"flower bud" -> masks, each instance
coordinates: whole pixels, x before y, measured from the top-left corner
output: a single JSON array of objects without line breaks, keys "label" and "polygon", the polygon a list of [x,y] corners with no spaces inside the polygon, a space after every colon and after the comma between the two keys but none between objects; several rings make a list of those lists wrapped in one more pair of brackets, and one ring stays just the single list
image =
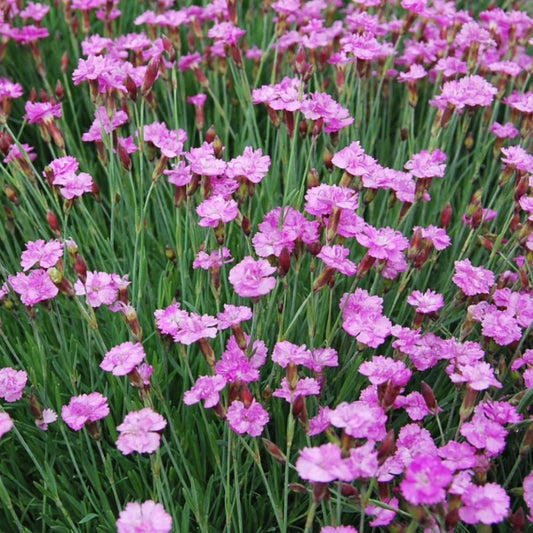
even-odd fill
[{"label": "flower bud", "polygon": [[262,438],[262,441],[268,453],[275,459],[282,464],[286,464],[286,458],[285,456],[278,446],[271,441],[265,438]]}]

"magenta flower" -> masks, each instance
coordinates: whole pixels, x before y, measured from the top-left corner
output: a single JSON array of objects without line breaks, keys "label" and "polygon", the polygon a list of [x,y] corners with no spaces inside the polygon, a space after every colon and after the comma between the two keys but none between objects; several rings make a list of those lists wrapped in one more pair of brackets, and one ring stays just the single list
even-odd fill
[{"label": "magenta flower", "polygon": [[189,163],[191,171],[195,174],[209,176],[218,176],[225,173],[226,163],[215,156],[213,144],[205,142],[199,147],[192,148],[184,154]]},{"label": "magenta flower", "polygon": [[103,142],[102,133],[110,134],[120,126],[128,122],[128,115],[122,110],[117,110],[110,118],[107,110],[104,106],[100,106],[95,110],[93,123],[91,125],[88,131],[82,135],[82,141],[87,142]]},{"label": "magenta flower", "polygon": [[431,413],[424,398],[421,393],[414,391],[405,396],[398,396],[394,402],[394,408],[404,408],[411,420],[417,421],[421,420]]},{"label": "magenta flower", "polygon": [[400,485],[403,496],[410,503],[414,505],[432,505],[442,502],[446,496],[446,487],[451,483],[453,478],[451,470],[443,464],[442,460],[438,457],[433,455],[417,455],[408,466],[403,480]]},{"label": "magenta flower", "polygon": [[200,402],[200,400],[204,400],[204,407],[209,408],[213,407],[218,404],[220,397],[219,393],[226,385],[226,379],[220,375],[213,376],[200,376],[190,391],[185,392],[183,400],[186,405],[191,405]]},{"label": "magenta flower", "polygon": [[191,314],[182,318],[179,323],[177,330],[173,336],[175,342],[176,342],[188,345],[205,338],[215,338],[217,333],[217,326],[218,322],[215,317],[206,314],[202,315],[191,313]]},{"label": "magenta flower", "polygon": [[159,330],[163,334],[171,335],[173,336],[177,334],[180,325],[183,320],[188,317],[188,313],[180,308],[180,303],[174,303],[164,309],[159,309],[154,312],[154,315],[156,319],[156,324]]},{"label": "magenta flower", "polygon": [[354,210],[358,208],[358,193],[351,188],[333,185],[322,184],[307,190],[305,198],[306,199],[305,210],[310,214],[319,217],[331,215],[334,207],[345,209]]},{"label": "magenta flower", "polygon": [[220,268],[224,264],[232,262],[233,260],[229,249],[225,247],[221,248],[213,251],[209,254],[202,250],[199,251],[193,263],[193,269],[201,268],[205,270],[208,270],[212,268]]},{"label": "magenta flower", "polygon": [[488,456],[495,456],[501,453],[505,447],[506,443],[507,430],[500,424],[488,418],[481,412],[476,412],[470,422],[463,423],[460,429],[460,433],[465,436],[469,443],[478,449],[486,449]]},{"label": "magenta flower", "polygon": [[126,505],[125,509],[120,512],[116,525],[118,533],[169,533],[172,528],[172,517],[167,513],[162,505],[151,500],[148,500],[142,503],[130,502]]},{"label": "magenta flower", "polygon": [[7,412],[0,412],[0,438],[2,438],[4,434],[11,430],[12,429],[14,425],[13,421]]},{"label": "magenta flower", "polygon": [[357,529],[355,527],[351,526],[325,526],[321,528],[320,533],[358,533]]},{"label": "magenta flower", "polygon": [[528,519],[533,523],[533,518],[532,514],[533,508],[533,470],[523,479],[523,497],[526,504],[529,509],[530,513]]},{"label": "magenta flower", "polygon": [[315,378],[303,378],[299,379],[295,387],[291,387],[286,377],[282,379],[281,387],[275,390],[272,394],[275,397],[283,398],[290,403],[294,401],[299,396],[307,396],[320,394],[320,384]]},{"label": "magenta flower", "polygon": [[0,398],[2,398],[8,402],[13,402],[19,400],[22,396],[24,387],[25,387],[28,377],[26,372],[22,370],[18,371],[10,367],[0,368]]},{"label": "magenta flower", "polygon": [[338,428],[343,428],[347,434],[355,438],[368,439],[375,441],[380,441],[384,439],[386,435],[386,430],[385,425],[387,421],[387,416],[379,405],[360,400],[352,403],[343,402],[330,412],[329,418],[332,425]]},{"label": "magenta flower", "polygon": [[493,272],[482,267],[474,267],[469,259],[467,259],[460,261],[455,261],[455,273],[452,280],[463,292],[466,296],[471,296],[479,294],[488,294],[495,281]]},{"label": "magenta flower", "polygon": [[20,295],[21,302],[27,306],[34,306],[36,303],[54,298],[58,294],[59,290],[54,284],[45,270],[40,269],[30,271],[27,275],[21,272],[15,275],[8,276],[8,282],[16,293]]},{"label": "magenta flower", "polygon": [[114,347],[106,353],[104,359],[99,365],[103,370],[111,372],[116,376],[128,375],[134,368],[142,362],[146,355],[142,346],[140,343],[133,343],[128,341]]},{"label": "magenta flower", "polygon": [[442,294],[436,292],[428,289],[423,293],[414,289],[412,292],[407,298],[407,303],[415,308],[416,313],[430,314],[437,311],[444,306],[444,300]]},{"label": "magenta flower", "polygon": [[39,240],[26,242],[26,250],[23,251],[21,255],[21,265],[25,271],[37,264],[42,268],[46,269],[55,266],[62,257],[63,255],[63,243],[56,239],[50,240],[46,242],[41,239],[37,239]]},{"label": "magenta flower", "polygon": [[336,350],[330,347],[326,347],[324,348],[318,348],[311,350],[311,360],[306,363],[306,366],[311,369],[315,372],[321,372],[326,367],[334,367],[338,366],[338,354]]},{"label": "magenta flower", "polygon": [[276,267],[270,265],[268,261],[264,259],[255,260],[250,256],[246,256],[243,260],[231,269],[229,273],[229,280],[233,286],[235,291],[239,296],[255,298],[267,294],[272,291],[276,284],[276,279],[270,276],[276,271]]},{"label": "magenta flower", "polygon": [[502,388],[502,384],[494,377],[494,370],[488,362],[482,361],[476,361],[465,365],[459,364],[457,366],[456,373],[449,374],[452,382],[457,383],[466,382],[471,389],[479,391],[488,389],[491,385],[497,388]]},{"label": "magenta flower", "polygon": [[[367,505],[365,508],[365,513],[376,516],[370,523],[371,527],[385,526],[390,524],[396,515],[395,511],[374,505]],[[383,503],[391,507],[398,508],[399,502],[398,498],[392,498],[390,499],[384,499]]]},{"label": "magenta flower", "polygon": [[224,304],[224,311],[217,314],[218,324],[218,329],[221,330],[237,325],[244,321],[250,320],[253,316],[252,311],[249,307],[245,306],[236,306],[228,304]]},{"label": "magenta flower", "polygon": [[401,252],[409,247],[409,241],[402,233],[389,227],[377,228],[367,224],[356,237],[357,241],[363,246],[368,248],[368,254],[375,259],[388,260],[394,260]]},{"label": "magenta flower", "polygon": [[448,443],[438,449],[438,455],[442,458],[445,465],[452,471],[463,470],[473,468],[476,464],[476,449],[466,442],[459,442],[451,440],[447,442]]},{"label": "magenta flower", "polygon": [[145,125],[143,130],[144,134],[144,140],[151,143],[161,150],[162,155],[168,158],[173,158],[183,154],[183,146],[187,139],[187,136],[185,131],[181,129],[173,130],[168,129],[164,122],[153,122],[155,123]]},{"label": "magenta flower", "polygon": [[93,422],[106,417],[109,413],[109,408],[106,397],[97,392],[72,397],[68,405],[63,405],[61,415],[65,423],[72,429],[78,431],[88,422]]},{"label": "magenta flower", "polygon": [[247,357],[245,352],[236,344],[235,337],[231,337],[228,342],[226,350],[223,353],[220,360],[216,364],[215,370],[217,375],[222,377],[228,382],[238,382],[247,383],[259,380],[259,369],[254,365],[252,360]]},{"label": "magenta flower", "polygon": [[512,122],[508,122],[503,125],[495,121],[490,125],[489,131],[497,137],[501,139],[508,138],[512,138],[518,135],[519,131]]},{"label": "magenta flower", "polygon": [[272,361],[284,368],[290,363],[299,364],[307,366],[311,363],[312,357],[311,352],[307,349],[306,345],[296,345],[288,341],[279,341],[274,347],[272,355]]},{"label": "magenta flower", "polygon": [[510,497],[500,485],[496,483],[487,483],[483,486],[471,485],[462,495],[463,506],[459,510],[459,516],[466,524],[493,524],[501,522],[507,517],[510,509]]},{"label": "magenta flower", "polygon": [[226,223],[235,219],[238,215],[238,206],[236,201],[232,199],[225,199],[224,197],[216,195],[204,200],[196,209],[197,214],[201,217],[199,224],[202,227],[212,227],[216,228],[220,223]]},{"label": "magenta flower", "polygon": [[264,426],[268,423],[269,419],[268,413],[259,402],[254,401],[247,407],[242,402],[237,400],[232,403],[227,410],[226,417],[231,429],[237,433],[242,434],[247,434],[253,437],[257,437],[263,432]]},{"label": "magenta flower", "polygon": [[150,408],[145,408],[138,411],[131,412],[127,414],[123,423],[116,427],[120,434],[116,443],[118,449],[125,455],[129,454],[135,451],[141,453],[153,453],[160,445],[161,436],[160,432],[166,427],[167,423],[163,416],[154,411]]}]

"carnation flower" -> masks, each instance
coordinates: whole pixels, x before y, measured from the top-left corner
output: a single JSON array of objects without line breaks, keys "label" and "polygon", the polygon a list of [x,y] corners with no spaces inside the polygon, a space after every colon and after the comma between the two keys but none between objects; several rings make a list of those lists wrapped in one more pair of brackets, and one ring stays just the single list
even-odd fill
[{"label": "carnation flower", "polygon": [[22,396],[24,387],[25,387],[28,377],[26,372],[22,370],[18,371],[10,367],[0,368],[0,398],[2,398],[8,402],[13,402],[19,400]]},{"label": "carnation flower", "polygon": [[27,275],[22,272],[15,275],[8,276],[8,282],[16,293],[20,295],[21,302],[27,306],[34,306],[36,303],[54,298],[59,293],[59,289],[55,286],[47,272],[43,268],[30,271]]},{"label": "carnation flower", "polygon": [[268,412],[264,409],[262,405],[254,399],[247,408],[243,402],[237,400],[231,403],[226,413],[226,418],[232,430],[240,434],[247,434],[253,437],[259,436],[263,431],[264,427],[269,420]]},{"label": "carnation flower", "polygon": [[116,376],[128,375],[134,368],[142,362],[146,355],[142,346],[140,343],[133,343],[128,341],[114,347],[106,353],[104,359],[100,364],[100,368],[106,371],[112,372]]},{"label": "carnation flower", "polygon": [[183,400],[186,405],[191,405],[200,402],[200,400],[204,400],[204,407],[209,408],[214,407],[219,401],[220,397],[219,393],[226,385],[226,379],[220,375],[213,376],[200,376],[190,391],[185,392]]},{"label": "carnation flower", "polygon": [[472,296],[478,294],[488,294],[495,281],[493,272],[482,267],[474,267],[469,259],[459,261],[455,261],[455,273],[452,280],[463,292],[466,296]]},{"label": "carnation flower", "polygon": [[148,500],[142,503],[130,502],[126,505],[125,509],[120,512],[116,525],[118,533],[169,533],[172,528],[172,517],[167,513],[162,505],[151,500]]},{"label": "carnation flower", "polygon": [[411,295],[407,297],[407,303],[415,308],[416,313],[430,314],[437,311],[444,306],[444,300],[442,294],[436,292],[428,289],[423,293],[416,290],[412,291]]},{"label": "carnation flower", "polygon": [[39,240],[26,242],[26,250],[23,251],[21,255],[21,265],[24,271],[26,271],[37,264],[42,268],[45,269],[55,266],[62,257],[63,255],[63,243],[56,239],[50,240],[46,242],[41,239],[37,239]]},{"label": "carnation flower", "polygon": [[14,425],[13,421],[7,412],[0,412],[0,438],[6,433],[12,429]]},{"label": "carnation flower", "polygon": [[248,256],[230,270],[229,275],[229,280],[233,286],[236,293],[242,297],[250,297],[255,298],[269,293],[276,286],[276,279],[270,276],[276,271],[276,267],[271,266],[268,261],[264,259],[256,260]]},{"label": "carnation flower", "polygon": [[463,505],[459,510],[459,516],[466,524],[493,524],[501,522],[505,519],[509,512],[510,508],[510,497],[500,485],[496,483],[487,483],[482,486],[472,485],[463,493],[461,497]]},{"label": "carnation flower", "polygon": [[109,413],[109,408],[106,397],[97,392],[72,397],[68,405],[63,405],[61,415],[65,423],[72,429],[78,431],[88,422],[93,422],[106,417]]},{"label": "carnation flower", "polygon": [[159,447],[161,436],[159,432],[164,429],[167,424],[166,420],[159,414],[154,411],[150,408],[145,408],[138,411],[131,412],[127,414],[123,422],[116,428],[120,433],[116,443],[118,449],[125,455],[135,451],[141,453],[152,453]]}]

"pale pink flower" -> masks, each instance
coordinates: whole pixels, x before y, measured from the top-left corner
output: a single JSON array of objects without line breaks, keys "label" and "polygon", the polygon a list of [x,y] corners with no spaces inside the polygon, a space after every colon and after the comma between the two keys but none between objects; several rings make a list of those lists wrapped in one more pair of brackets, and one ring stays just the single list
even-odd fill
[{"label": "pale pink flower", "polygon": [[247,408],[242,402],[237,400],[231,403],[226,413],[226,418],[232,430],[240,434],[247,434],[253,437],[257,437],[263,432],[264,426],[268,423],[269,419],[268,413],[259,402],[253,401]]},{"label": "pale pink flower", "polygon": [[6,433],[11,430],[14,426],[13,420],[11,418],[8,413],[4,412],[0,412],[0,439]]},{"label": "pale pink flower", "polygon": [[142,503],[130,502],[126,505],[125,509],[120,512],[116,525],[118,533],[169,533],[172,528],[172,517],[167,513],[162,505],[151,500],[148,500]]},{"label": "pale pink flower", "polygon": [[350,253],[350,250],[344,246],[339,244],[329,246],[326,245],[322,247],[320,253],[316,256],[319,258],[328,266],[348,276],[353,276],[357,270],[357,266],[347,258]]},{"label": "pale pink flower", "polygon": [[529,509],[530,513],[528,517],[529,521],[533,523],[533,515],[532,517],[533,511],[533,470],[523,479],[523,497],[526,504]]},{"label": "pale pink flower", "polygon": [[490,364],[484,361],[476,361],[466,365],[458,364],[456,368],[456,373],[449,374],[451,381],[455,383],[467,382],[471,389],[480,391],[485,390],[492,386],[500,389],[503,385],[495,378],[493,369]]},{"label": "pale pink flower", "polygon": [[441,178],[445,175],[446,166],[444,163],[447,157],[445,153],[438,149],[436,149],[431,152],[424,150],[413,155],[411,159],[404,165],[405,169],[409,170],[412,174],[418,178],[432,178],[437,177]]},{"label": "pale pink flower", "polygon": [[403,361],[392,359],[394,358],[378,355],[374,355],[371,361],[364,361],[359,367],[358,371],[369,378],[370,382],[374,385],[381,385],[389,381],[394,385],[401,387],[405,386],[411,377],[412,372],[408,369]]},{"label": "pale pink flower", "polygon": [[482,267],[474,267],[469,259],[459,261],[455,261],[455,273],[452,280],[463,292],[466,296],[471,296],[479,294],[488,294],[495,281],[493,272]]},{"label": "pale pink flower", "polygon": [[212,268],[220,268],[224,264],[229,263],[233,261],[230,250],[225,247],[221,248],[213,251],[209,254],[202,250],[199,251],[193,263],[193,269],[201,268],[205,270],[208,270]]},{"label": "pale pink flower", "polygon": [[496,483],[486,483],[485,485],[479,486],[472,484],[462,495],[463,506],[459,508],[459,516],[466,524],[493,524],[501,522],[507,517],[510,509],[510,497],[500,485]]},{"label": "pale pink flower", "polygon": [[22,370],[18,371],[10,367],[0,368],[0,398],[2,398],[8,402],[13,402],[19,400],[22,396],[28,377],[26,372]]},{"label": "pale pink flower", "polygon": [[216,228],[220,223],[226,223],[235,219],[238,215],[238,206],[236,201],[232,199],[226,199],[223,197],[218,195],[216,196],[212,196],[200,203],[196,209],[197,214],[201,217],[199,223],[200,227],[212,227]]},{"label": "pale pink flower", "polygon": [[157,327],[161,333],[174,336],[176,334],[181,323],[188,315],[187,311],[182,310],[179,303],[174,303],[164,309],[159,309],[154,312]]},{"label": "pale pink flower", "polygon": [[23,118],[28,119],[28,124],[39,123],[45,123],[54,121],[54,118],[61,118],[62,114],[62,107],[61,103],[54,104],[53,102],[36,102],[26,101],[25,108],[26,112]]},{"label": "pale pink flower", "polygon": [[85,283],[78,279],[74,285],[75,295],[86,295],[87,304],[93,307],[99,307],[102,305],[110,305],[115,302],[118,296],[118,289],[112,275],[105,272],[87,271]]},{"label": "pale pink flower", "polygon": [[381,441],[386,435],[386,430],[385,425],[387,421],[387,416],[379,405],[375,405],[364,401],[357,401],[351,403],[343,402],[330,412],[329,416],[330,422],[333,426],[344,429],[347,434],[353,437],[362,439],[366,438],[375,441]]},{"label": "pale pink flower", "polygon": [[97,392],[85,394],[71,398],[69,404],[62,407],[61,415],[65,423],[72,429],[78,431],[88,422],[93,422],[106,417],[109,413],[109,408],[106,397]]},{"label": "pale pink flower", "polygon": [[446,443],[446,445],[442,446],[438,449],[438,455],[443,459],[443,463],[451,470],[454,471],[467,469],[475,467],[476,463],[476,449],[466,442],[459,442],[452,440]]},{"label": "pale pink flower", "polygon": [[116,444],[118,449],[125,455],[135,451],[141,453],[153,453],[159,448],[161,437],[160,432],[166,427],[167,423],[163,416],[154,411],[150,408],[145,408],[138,411],[131,412],[127,414],[123,422],[116,429],[120,432]]},{"label": "pale pink flower", "polygon": [[309,420],[308,433],[309,436],[313,436],[321,433],[330,427],[329,416],[332,410],[328,407],[319,406],[319,410],[317,414]]},{"label": "pale pink flower", "polygon": [[34,306],[36,303],[54,298],[59,292],[58,288],[54,285],[47,272],[43,269],[31,270],[27,275],[22,272],[15,275],[8,276],[8,281],[13,289],[20,297],[22,303],[27,306]]},{"label": "pale pink flower", "polygon": [[358,208],[358,193],[347,187],[332,185],[322,184],[307,190],[306,198],[305,210],[309,213],[318,217],[330,215],[334,207],[345,209],[354,210]]},{"label": "pale pink flower", "polygon": [[301,478],[314,483],[326,483],[338,479],[344,480],[350,478],[350,471],[346,462],[344,462],[341,456],[341,450],[336,444],[330,443],[317,447],[306,447],[301,450],[295,466],[298,473]]},{"label": "pale pink flower", "polygon": [[512,122],[508,122],[503,125],[495,121],[490,125],[489,131],[499,138],[512,138],[518,135],[519,131]]},{"label": "pale pink flower", "polygon": [[47,408],[42,410],[41,417],[35,420],[35,425],[44,431],[47,431],[49,424],[55,422],[57,419],[57,414],[51,409]]},{"label": "pale pink flower", "polygon": [[330,347],[325,347],[323,348],[317,348],[311,350],[311,360],[307,362],[306,366],[311,369],[315,372],[322,372],[324,367],[334,367],[338,366],[338,354],[336,350]]},{"label": "pale pink flower", "polygon": [[105,355],[104,359],[99,365],[103,370],[111,372],[116,376],[128,375],[134,368],[142,362],[146,355],[142,346],[140,343],[134,343],[127,341],[110,349]]},{"label": "pale pink flower", "polygon": [[478,75],[469,75],[458,80],[448,81],[443,84],[441,93],[429,101],[430,105],[435,106],[443,110],[449,105],[462,112],[465,107],[486,106],[490,106],[498,89],[491,84],[482,77]]},{"label": "pale pink flower", "polygon": [[94,117],[95,117],[88,131],[82,135],[82,141],[87,142],[95,142],[93,141],[102,142],[103,140],[102,133],[109,135],[120,126],[128,122],[128,115],[122,110],[117,110],[111,117],[108,115],[108,111],[104,106],[100,106],[95,110]]},{"label": "pale pink flower", "polygon": [[62,257],[63,255],[63,243],[56,239],[45,242],[42,238],[35,241],[29,241],[25,243],[26,248],[21,255],[21,265],[25,271],[37,264],[42,268],[46,269],[55,266]]},{"label": "pale pink flower", "polygon": [[[375,517],[370,523],[371,527],[385,526],[390,524],[396,515],[395,511],[388,509],[375,505],[366,505],[365,510],[366,514],[375,515]],[[382,502],[387,505],[394,508],[398,508],[399,502],[398,498],[393,498],[389,499],[386,499]]]},{"label": "pale pink flower", "polygon": [[250,320],[253,315],[252,311],[249,307],[245,306],[236,306],[228,304],[224,304],[224,311],[217,314],[218,324],[218,329],[221,330],[226,329],[232,326],[237,325],[244,321]]},{"label": "pale pink flower", "polygon": [[183,401],[187,405],[191,405],[200,402],[200,400],[204,400],[204,407],[208,408],[213,407],[218,404],[220,397],[219,393],[226,385],[226,379],[220,375],[213,376],[200,376],[190,391],[185,392]]},{"label": "pale pink flower", "polygon": [[289,363],[299,364],[307,366],[311,363],[312,357],[310,350],[307,349],[306,345],[297,345],[287,341],[279,341],[274,347],[272,355],[272,361],[284,368],[288,366]]},{"label": "pale pink flower", "polygon": [[428,289],[423,293],[414,289],[412,292],[407,298],[407,303],[415,308],[416,313],[430,314],[437,311],[444,306],[444,300],[442,294],[436,292]]},{"label": "pale pink flower", "polygon": [[299,379],[295,387],[291,387],[288,382],[287,378],[283,377],[281,384],[281,387],[275,390],[272,394],[273,396],[285,399],[287,402],[291,403],[299,396],[307,396],[320,394],[320,384],[315,378],[303,378]]},{"label": "pale pink flower", "polygon": [[244,148],[243,154],[228,161],[225,172],[227,177],[232,178],[244,177],[245,178],[252,183],[258,183],[262,181],[269,169],[271,161],[269,155],[263,155],[260,148],[254,151],[249,145]]},{"label": "pale pink flower", "polygon": [[215,338],[217,333],[217,320],[215,317],[206,314],[202,315],[192,313],[189,315],[184,317],[179,323],[176,333],[173,335],[174,341],[180,343],[188,345],[205,338]]},{"label": "pale pink flower", "polygon": [[270,276],[276,271],[276,267],[270,265],[268,261],[264,259],[255,260],[250,256],[246,256],[243,260],[231,269],[229,273],[229,280],[238,296],[255,298],[267,294],[272,291],[276,284],[276,279]]}]

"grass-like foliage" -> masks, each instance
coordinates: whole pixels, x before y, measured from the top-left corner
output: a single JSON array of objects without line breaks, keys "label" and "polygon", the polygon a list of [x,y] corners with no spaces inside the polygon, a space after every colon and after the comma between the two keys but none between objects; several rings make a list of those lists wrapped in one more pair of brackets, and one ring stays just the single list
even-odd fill
[{"label": "grass-like foliage", "polygon": [[200,5],[169,1],[70,0],[38,2],[1,1],[0,84],[1,215],[0,234],[0,526],[1,532],[226,532],[483,531],[526,531],[532,519],[533,281],[533,93],[531,89],[533,19],[526,13],[527,2],[458,2],[439,0],[280,0],[264,2],[217,0]]}]

